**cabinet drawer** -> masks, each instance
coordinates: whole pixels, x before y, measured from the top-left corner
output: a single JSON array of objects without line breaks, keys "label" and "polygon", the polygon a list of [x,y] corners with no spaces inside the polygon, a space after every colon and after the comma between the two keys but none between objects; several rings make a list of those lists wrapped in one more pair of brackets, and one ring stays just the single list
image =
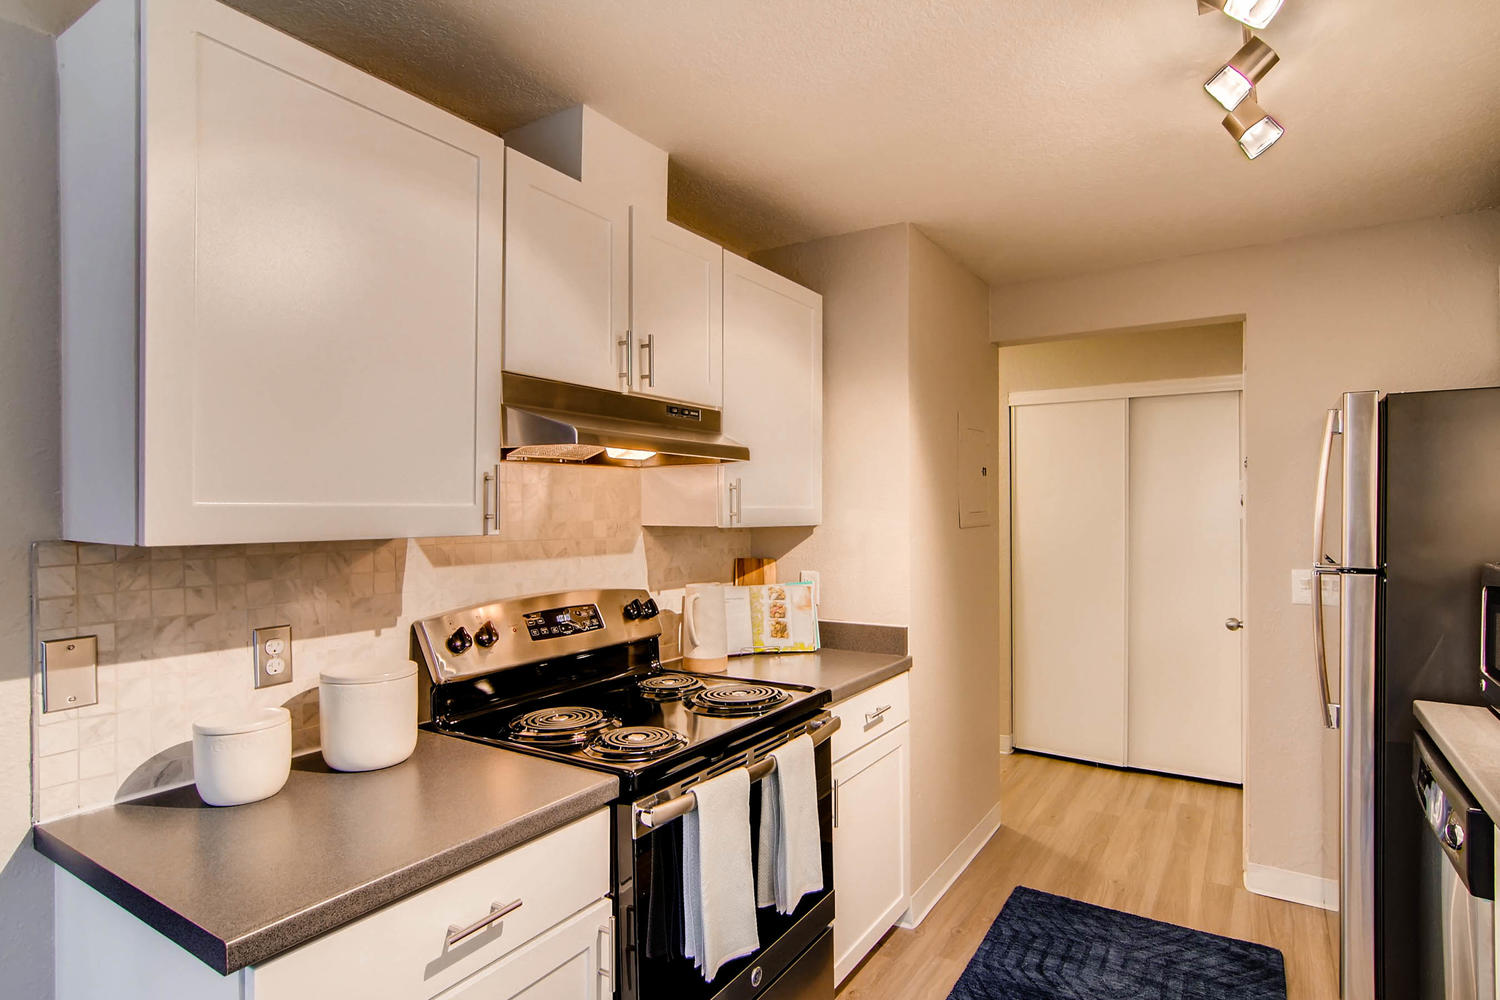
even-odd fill
[{"label": "cabinet drawer", "polygon": [[841,725],[832,738],[832,758],[837,760],[878,738],[910,719],[908,676],[903,673],[832,705],[829,710],[841,719]]},{"label": "cabinet drawer", "polygon": [[[258,1000],[297,1000],[331,996],[357,996],[364,1000],[405,1000],[436,995],[608,894],[610,861],[608,811],[602,810],[358,920],[251,970],[253,996]],[[446,943],[451,927],[468,928],[489,914],[493,906],[505,908],[518,901],[522,905],[450,948]]]}]

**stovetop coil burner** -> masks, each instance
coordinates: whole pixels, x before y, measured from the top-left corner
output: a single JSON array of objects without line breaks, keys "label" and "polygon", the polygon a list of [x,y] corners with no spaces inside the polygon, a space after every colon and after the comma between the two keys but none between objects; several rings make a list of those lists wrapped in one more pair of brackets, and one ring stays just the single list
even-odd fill
[{"label": "stovetop coil burner", "polygon": [[518,742],[546,746],[576,746],[586,744],[597,734],[621,726],[618,720],[593,707],[563,706],[528,712],[511,721],[509,728],[511,738]]},{"label": "stovetop coil burner", "polygon": [[728,717],[757,715],[789,699],[789,693],[767,685],[743,683],[731,683],[707,687],[690,695],[686,700],[693,710],[707,715]]},{"label": "stovetop coil burner", "polygon": [[675,701],[704,688],[703,680],[688,674],[678,673],[664,673],[647,677],[639,682],[638,689],[643,697],[657,701]]},{"label": "stovetop coil burner", "polygon": [[584,752],[595,758],[606,761],[644,761],[668,754],[685,745],[688,741],[686,736],[668,728],[656,726],[629,726],[604,730],[597,734]]}]

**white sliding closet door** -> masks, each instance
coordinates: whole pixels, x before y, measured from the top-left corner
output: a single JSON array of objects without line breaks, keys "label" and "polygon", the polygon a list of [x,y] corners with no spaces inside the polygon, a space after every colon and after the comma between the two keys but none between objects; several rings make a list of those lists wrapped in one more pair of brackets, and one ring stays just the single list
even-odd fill
[{"label": "white sliding closet door", "polygon": [[1127,511],[1127,399],[1110,399],[1012,408],[1013,446],[1013,657],[1015,745],[1021,748],[1117,764],[1126,764],[1126,666],[1125,662]]},{"label": "white sliding closet door", "polygon": [[1239,783],[1242,779],[1240,632],[1226,630],[1225,619],[1241,617],[1240,395],[1237,391],[1141,398],[1130,400],[1128,627],[1129,712],[1128,763],[1133,767]]}]

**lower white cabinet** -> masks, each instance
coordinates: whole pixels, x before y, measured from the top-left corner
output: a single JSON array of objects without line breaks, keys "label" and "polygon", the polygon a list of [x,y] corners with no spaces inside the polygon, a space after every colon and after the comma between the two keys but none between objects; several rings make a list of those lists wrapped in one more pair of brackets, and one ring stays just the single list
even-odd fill
[{"label": "lower white cabinet", "polygon": [[358,919],[265,962],[224,976],[63,869],[57,870],[55,916],[57,1000],[315,1000],[347,996],[370,1000],[506,1000],[523,996],[531,1000],[606,1000],[613,995],[613,944],[608,811],[603,809]]},{"label": "lower white cabinet", "polygon": [[591,907],[439,995],[435,1000],[566,1000],[610,1000],[614,991],[613,915],[610,900],[601,900]]},{"label": "lower white cabinet", "polygon": [[909,726],[907,722],[906,676],[902,675],[833,706],[842,721],[840,734],[870,733],[864,742],[833,762],[834,801],[835,981],[841,983],[911,906],[910,865]]}]

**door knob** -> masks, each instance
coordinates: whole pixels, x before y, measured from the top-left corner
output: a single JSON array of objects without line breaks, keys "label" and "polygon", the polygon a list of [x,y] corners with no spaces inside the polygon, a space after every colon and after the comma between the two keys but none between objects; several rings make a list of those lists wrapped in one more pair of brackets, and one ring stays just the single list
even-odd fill
[{"label": "door knob", "polygon": [[1237,631],[1244,628],[1244,623],[1240,618],[1230,617],[1224,623],[1226,629],[1232,631]]}]

